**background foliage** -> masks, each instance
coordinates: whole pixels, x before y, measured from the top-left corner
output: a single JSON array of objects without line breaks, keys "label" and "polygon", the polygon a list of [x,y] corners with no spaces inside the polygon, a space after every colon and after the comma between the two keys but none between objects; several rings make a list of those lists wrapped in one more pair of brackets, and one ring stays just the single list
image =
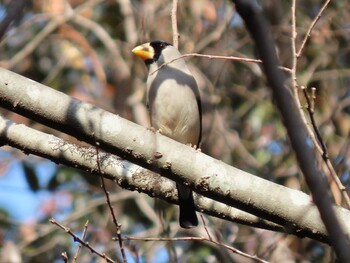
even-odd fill
[{"label": "background foliage", "polygon": [[[13,22],[0,44],[0,65],[11,70],[82,100],[90,102],[142,125],[148,126],[147,110],[144,105],[145,82],[147,71],[143,63],[131,54],[131,49],[138,44],[157,39],[172,41],[172,29],[170,15],[172,1],[83,0],[32,0]],[[89,223],[86,239],[96,248],[114,258],[120,258],[118,246],[112,239],[113,227],[100,182],[88,173],[53,164],[46,160],[25,155],[17,150],[5,146],[1,149],[0,192],[3,200],[0,204],[0,231],[1,260],[13,254],[20,256],[24,262],[60,262],[63,250],[72,259],[77,247],[69,236],[47,221],[53,216],[80,236],[88,219]],[[186,58],[201,90],[204,111],[202,151],[246,171],[286,186],[307,191],[284,130],[258,63],[198,58]],[[328,5],[312,32],[297,65],[297,83],[310,89],[316,87],[315,114],[317,125],[328,149],[329,157],[344,185],[349,186],[350,154],[350,87],[350,4],[346,1],[335,1]],[[181,53],[198,53],[255,58],[254,46],[240,18],[227,0],[179,1],[178,14],[179,39]],[[205,216],[208,229],[219,242],[231,245],[248,253],[275,262],[311,261],[316,262],[328,262],[333,259],[329,248],[313,241],[242,226]],[[152,198],[133,192],[125,191],[111,182],[106,182],[123,234],[141,237],[166,237],[207,236],[202,226],[190,232],[181,230],[177,224],[177,208],[160,202],[156,204],[164,212],[161,221]],[[216,246],[196,241],[166,242],[129,241],[125,243],[128,262],[244,262],[249,260]],[[293,53],[291,47],[291,3],[287,1],[258,1],[271,25],[281,65],[291,69]],[[297,1],[296,27],[298,48],[322,5],[321,1]],[[13,120],[56,135],[74,142],[74,139],[2,109],[1,114]],[[98,259],[83,248],[79,256],[80,262],[93,262]],[[2,1],[0,5],[0,18],[4,19],[9,1]],[[301,105],[305,106],[305,100],[300,90]]]}]

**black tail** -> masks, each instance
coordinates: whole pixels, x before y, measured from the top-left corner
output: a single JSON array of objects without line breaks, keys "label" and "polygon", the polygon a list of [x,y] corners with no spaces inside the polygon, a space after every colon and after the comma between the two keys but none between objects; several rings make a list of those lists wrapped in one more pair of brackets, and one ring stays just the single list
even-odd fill
[{"label": "black tail", "polygon": [[198,219],[196,215],[196,213],[194,201],[192,191],[188,189],[182,185],[178,184],[176,184],[178,190],[179,204],[180,212],[179,219],[179,223],[182,228],[192,228],[198,226]]}]

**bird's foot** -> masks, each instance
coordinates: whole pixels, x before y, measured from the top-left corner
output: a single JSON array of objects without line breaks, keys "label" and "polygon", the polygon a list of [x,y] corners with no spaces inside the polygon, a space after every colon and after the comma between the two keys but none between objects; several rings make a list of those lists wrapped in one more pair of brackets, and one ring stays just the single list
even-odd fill
[{"label": "bird's foot", "polygon": [[146,128],[154,133],[158,133],[162,134],[162,130],[161,129],[157,129],[153,127],[148,127],[150,128]]},{"label": "bird's foot", "polygon": [[194,145],[190,143],[186,144],[186,145],[196,149],[198,152],[201,152],[201,150],[198,146],[197,148],[197,145]]}]

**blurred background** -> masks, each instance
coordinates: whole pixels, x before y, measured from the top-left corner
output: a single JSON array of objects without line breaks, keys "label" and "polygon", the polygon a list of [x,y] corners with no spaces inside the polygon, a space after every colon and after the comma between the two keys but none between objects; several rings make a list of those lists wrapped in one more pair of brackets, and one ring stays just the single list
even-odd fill
[{"label": "blurred background", "polygon": [[[26,2],[24,8],[8,9],[12,1],[0,1],[0,22],[4,22],[11,10],[16,10],[16,15],[0,42],[0,66],[15,72],[79,99],[91,103],[144,126],[149,126],[147,110],[144,103],[147,70],[143,62],[131,53],[134,46],[145,42],[161,39],[171,43],[173,34],[170,13],[173,1],[155,0],[151,1],[131,0],[47,0],[15,1],[19,4]],[[112,240],[114,229],[99,178],[82,171],[55,164],[48,160],[26,155],[15,149],[3,145],[0,150],[0,262],[62,262],[61,253],[65,251],[72,260],[77,247],[70,236],[48,222],[52,216],[80,236],[88,219],[89,223],[86,239],[98,250],[117,260],[121,258],[118,245]],[[308,192],[292,151],[284,128],[258,63],[192,57],[186,59],[201,91],[204,115],[202,148],[203,152],[245,171],[286,186]],[[329,157],[343,184],[349,187],[350,153],[350,2],[341,0],[330,4],[313,30],[297,65],[297,83],[310,89],[316,87],[315,116],[318,127],[328,149]],[[229,1],[221,0],[179,0],[178,10],[179,48],[181,52],[256,58],[254,45],[240,18]],[[334,258],[329,247],[314,241],[248,227],[205,216],[208,227],[218,241],[273,262],[332,262]],[[188,233],[177,226],[177,207],[166,204],[164,216],[160,219],[154,208],[154,199],[142,194],[124,190],[112,182],[106,181],[118,220],[122,225],[121,234],[142,237],[166,237],[207,236],[202,226]],[[230,253],[222,248],[198,241],[162,242],[129,241],[124,244],[129,262],[252,262],[246,258]],[[264,11],[271,27],[282,66],[290,68],[292,61],[290,1],[263,0],[257,2]],[[322,1],[306,0],[297,2],[297,50],[322,5]],[[1,108],[0,114],[15,121],[78,144],[73,138]],[[83,247],[78,262],[105,262]],[[302,106],[306,105],[301,90],[299,96]]]}]

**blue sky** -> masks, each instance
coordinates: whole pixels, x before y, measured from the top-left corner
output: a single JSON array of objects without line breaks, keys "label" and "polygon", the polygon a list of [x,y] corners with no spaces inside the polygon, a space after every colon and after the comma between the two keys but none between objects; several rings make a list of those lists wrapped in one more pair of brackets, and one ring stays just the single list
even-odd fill
[{"label": "blue sky", "polygon": [[[40,212],[40,205],[51,195],[49,191],[45,190],[40,190],[34,193],[29,187],[25,177],[23,168],[20,160],[12,160],[8,167],[5,174],[0,177],[0,208],[6,210],[12,220],[20,223],[39,219],[43,216]],[[57,166],[49,161],[41,161],[36,166],[36,172],[41,186],[45,186],[53,175]]]}]

